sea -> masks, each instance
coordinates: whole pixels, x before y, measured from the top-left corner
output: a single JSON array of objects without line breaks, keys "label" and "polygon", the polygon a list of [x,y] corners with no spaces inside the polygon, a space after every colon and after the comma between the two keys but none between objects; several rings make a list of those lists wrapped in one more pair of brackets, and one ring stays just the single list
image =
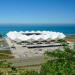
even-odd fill
[{"label": "sea", "polygon": [[0,32],[3,36],[7,36],[5,35],[10,31],[48,31],[61,32],[65,34],[75,34],[75,24],[0,24]]}]

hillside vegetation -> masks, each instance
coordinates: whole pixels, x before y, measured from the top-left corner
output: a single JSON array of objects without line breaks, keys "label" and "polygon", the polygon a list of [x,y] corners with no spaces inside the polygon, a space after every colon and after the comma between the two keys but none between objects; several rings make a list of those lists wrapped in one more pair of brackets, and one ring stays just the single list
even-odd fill
[{"label": "hillside vegetation", "polygon": [[[42,64],[41,67],[40,71],[33,71],[35,70],[28,71],[24,69],[20,70],[20,69],[14,66],[12,66],[12,63],[8,63],[7,61],[0,61],[0,75],[75,75],[75,49],[70,49],[67,44],[66,46],[65,44],[64,49],[63,51],[58,49],[52,52],[45,52],[46,59],[47,58],[48,58],[46,63]],[[54,59],[48,59],[52,57]]]}]

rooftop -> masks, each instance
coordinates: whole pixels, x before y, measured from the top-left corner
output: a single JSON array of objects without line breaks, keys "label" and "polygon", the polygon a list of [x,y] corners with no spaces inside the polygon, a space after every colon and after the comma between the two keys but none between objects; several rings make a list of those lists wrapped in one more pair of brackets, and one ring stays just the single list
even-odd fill
[{"label": "rooftop", "polygon": [[7,37],[11,39],[12,40],[19,42],[24,41],[39,41],[50,40],[63,39],[65,38],[65,35],[64,34],[59,32],[45,31],[28,31],[22,32],[24,31],[19,32],[15,31],[11,31],[7,33]]}]

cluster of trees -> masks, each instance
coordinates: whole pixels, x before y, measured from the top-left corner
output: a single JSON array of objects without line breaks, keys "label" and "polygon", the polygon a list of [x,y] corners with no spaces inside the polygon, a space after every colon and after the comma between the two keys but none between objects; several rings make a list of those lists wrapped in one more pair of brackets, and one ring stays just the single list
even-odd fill
[{"label": "cluster of trees", "polygon": [[54,57],[56,58],[52,60],[48,60],[45,64],[43,64],[41,71],[41,75],[75,75],[75,50],[73,49],[71,49],[67,47],[66,49],[65,47],[63,51],[59,50],[58,50],[51,52],[46,52],[47,55],[54,58]]},{"label": "cluster of trees", "polygon": [[[5,67],[10,67],[11,69],[10,75],[75,75],[75,49],[71,49],[67,46],[64,46],[64,50],[60,50],[58,49],[52,52],[46,52],[45,55],[48,56],[48,58],[47,62],[43,64],[42,65],[41,70],[39,72],[33,71],[24,71],[18,74],[17,71],[18,71],[15,67],[11,66],[11,63],[10,65],[6,63],[7,66]],[[3,62],[0,62],[0,68],[1,66]],[[52,58],[54,59],[50,60],[49,58],[49,57]],[[3,75],[1,71],[0,74],[1,75]]]}]

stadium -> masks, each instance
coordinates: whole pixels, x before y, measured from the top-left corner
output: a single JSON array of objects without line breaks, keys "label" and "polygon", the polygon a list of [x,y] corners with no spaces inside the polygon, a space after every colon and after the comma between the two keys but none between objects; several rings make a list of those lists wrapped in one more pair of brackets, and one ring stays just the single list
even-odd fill
[{"label": "stadium", "polygon": [[12,52],[16,58],[24,58],[31,57],[40,56],[44,56],[42,55],[46,52],[44,51],[52,51],[56,49],[61,48],[62,49],[63,48],[61,44],[57,42],[59,39],[64,39],[66,36],[62,33],[58,32],[46,31],[24,31],[26,32],[20,31],[21,32],[14,31],[9,32],[7,34],[7,38],[6,39]]}]

